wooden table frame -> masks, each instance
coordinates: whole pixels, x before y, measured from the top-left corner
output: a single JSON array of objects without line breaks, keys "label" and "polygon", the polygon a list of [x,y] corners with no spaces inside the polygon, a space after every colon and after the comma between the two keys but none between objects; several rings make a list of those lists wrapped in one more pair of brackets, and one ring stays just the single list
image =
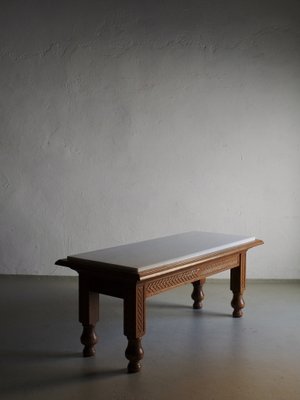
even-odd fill
[{"label": "wooden table frame", "polygon": [[146,329],[146,308],[145,303],[147,298],[168,290],[191,282],[193,286],[192,296],[194,309],[201,309],[204,297],[203,288],[206,278],[214,274],[230,269],[230,288],[233,293],[232,304],[233,310],[233,317],[237,318],[242,317],[244,305],[243,294],[246,282],[246,253],[248,249],[263,244],[260,239],[229,249],[175,263],[170,264],[140,272],[129,272],[117,266],[111,269],[101,268],[98,263],[87,260],[74,260],[64,259],[58,260],[55,264],[68,267],[78,272],[79,276],[79,320],[83,326],[83,331],[80,342],[84,345],[83,353],[84,357],[94,356],[97,339],[95,327],[99,317],[99,293],[123,299],[124,303],[124,334],[128,340],[128,345],[125,352],[125,356],[129,361],[127,369],[129,373],[138,372],[141,368],[140,362],[144,354],[141,341]]}]

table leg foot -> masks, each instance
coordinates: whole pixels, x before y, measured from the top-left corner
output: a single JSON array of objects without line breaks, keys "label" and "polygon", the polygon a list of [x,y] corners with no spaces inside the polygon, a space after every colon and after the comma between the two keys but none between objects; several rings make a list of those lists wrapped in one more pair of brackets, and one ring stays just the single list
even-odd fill
[{"label": "table leg foot", "polygon": [[95,346],[98,340],[98,339],[95,332],[95,326],[93,325],[83,325],[83,331],[81,337],[81,343],[84,345],[83,354],[84,357],[90,357],[95,355]]},{"label": "table leg foot", "polygon": [[144,352],[141,343],[141,338],[131,339],[128,338],[128,345],[126,349],[125,354],[126,357],[129,361],[127,368],[128,373],[135,373],[140,371],[141,367],[140,361],[143,357],[144,356]]},{"label": "table leg foot", "polygon": [[243,312],[242,309],[244,308],[245,304],[244,299],[243,301],[242,293],[238,292],[233,294],[233,298],[231,302],[231,306],[232,306],[234,310],[232,314],[233,317],[235,318],[239,318],[243,316]]},{"label": "table leg foot", "polygon": [[193,305],[193,309],[201,309],[203,306],[204,294],[203,290],[203,286],[205,282],[205,279],[201,280],[199,280],[192,283],[193,285],[193,291],[191,297],[194,301]]}]

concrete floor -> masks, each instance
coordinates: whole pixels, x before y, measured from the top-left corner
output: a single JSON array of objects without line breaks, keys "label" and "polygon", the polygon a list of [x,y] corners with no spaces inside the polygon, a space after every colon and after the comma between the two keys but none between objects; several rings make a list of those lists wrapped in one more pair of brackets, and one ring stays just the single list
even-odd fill
[{"label": "concrete floor", "polygon": [[79,339],[81,327],[77,320],[77,278],[20,277],[0,276],[0,313],[1,317],[0,344],[0,399],[90,399],[125,400],[182,399],[225,400],[229,399],[300,400],[300,283],[248,283],[245,295],[246,307],[243,319],[232,319],[230,303],[231,297],[228,282],[208,281],[205,287],[206,298],[203,311],[191,310],[191,284],[147,300],[147,332],[143,340],[145,354],[142,371],[138,374],[127,375],[126,371],[127,361],[124,356],[126,340],[122,332],[122,300],[101,296],[101,319],[96,330],[100,338],[95,358],[82,359]]}]

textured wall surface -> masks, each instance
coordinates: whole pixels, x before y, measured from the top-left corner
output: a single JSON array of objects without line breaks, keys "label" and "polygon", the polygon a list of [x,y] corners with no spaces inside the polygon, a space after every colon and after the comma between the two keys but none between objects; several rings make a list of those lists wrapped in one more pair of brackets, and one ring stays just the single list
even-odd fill
[{"label": "textured wall surface", "polygon": [[299,1],[176,0],[158,1],[1,1],[0,22],[0,226],[0,272],[16,274],[67,274],[72,272],[52,266],[55,260],[70,254],[194,229],[253,235],[265,240],[265,245],[249,253],[249,278],[300,278],[300,5]]}]

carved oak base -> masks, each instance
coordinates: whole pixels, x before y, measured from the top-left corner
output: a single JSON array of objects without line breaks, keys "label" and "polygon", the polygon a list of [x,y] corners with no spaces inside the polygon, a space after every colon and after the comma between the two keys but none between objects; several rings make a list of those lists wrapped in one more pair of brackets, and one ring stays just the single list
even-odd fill
[{"label": "carved oak base", "polygon": [[[239,318],[243,315],[244,301],[242,295],[245,288],[246,276],[246,251],[250,248],[264,243],[259,239],[241,245],[238,241],[235,247],[200,255],[195,257],[191,254],[175,262],[173,258],[165,261],[159,266],[136,269],[134,261],[129,266],[115,265],[113,259],[110,263],[104,258],[103,263],[101,259],[106,249],[93,252],[87,253],[77,256],[71,256],[66,259],[58,260],[55,264],[69,267],[79,273],[79,320],[83,326],[81,342],[84,346],[83,353],[84,357],[94,356],[97,339],[95,327],[99,317],[99,293],[119,298],[124,300],[123,314],[124,318],[124,334],[129,341],[124,355],[129,361],[127,368],[129,373],[135,373],[141,370],[141,361],[144,355],[141,340],[146,330],[146,308],[145,303],[147,298],[179,286],[192,283],[193,287],[192,297],[194,309],[202,309],[204,296],[203,289],[205,278],[226,270],[230,270],[230,288],[233,293],[233,298],[231,304],[233,308],[233,317]],[[130,259],[134,256],[135,247],[131,248],[128,244],[125,250],[130,251]],[[156,248],[157,239],[149,244],[150,248]],[[136,264],[140,265],[140,259]],[[137,244],[133,246],[141,246]]]},{"label": "carved oak base", "polygon": [[135,373],[140,371],[141,367],[140,361],[143,357],[144,355],[144,351],[141,344],[141,340],[142,339],[139,338],[135,339],[128,339],[128,345],[126,349],[125,354],[126,357],[129,361],[127,368],[128,373]]}]

